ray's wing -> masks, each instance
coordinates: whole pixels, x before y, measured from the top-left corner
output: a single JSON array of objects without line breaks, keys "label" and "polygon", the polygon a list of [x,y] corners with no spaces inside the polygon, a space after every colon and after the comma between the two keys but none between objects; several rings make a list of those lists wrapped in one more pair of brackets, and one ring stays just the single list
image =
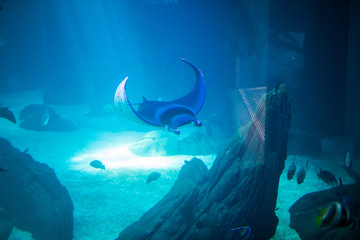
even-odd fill
[{"label": "ray's wing", "polygon": [[139,108],[136,113],[142,120],[152,125],[157,126],[163,126],[172,124],[172,120],[175,116],[182,115],[187,115],[192,116],[193,114],[192,110],[185,106],[173,103],[160,101],[145,101]]},{"label": "ray's wing", "polygon": [[4,118],[14,123],[16,123],[16,119],[13,113],[6,107],[0,107],[0,117],[3,118]]},{"label": "ray's wing", "polygon": [[205,83],[203,75],[200,70],[187,60],[181,58],[179,59],[186,63],[194,70],[196,77],[196,82],[194,88],[186,95],[178,99],[174,100],[170,102],[178,105],[182,105],[189,108],[193,111],[194,115],[197,115],[201,109],[204,103],[205,99],[206,92]]},{"label": "ray's wing", "polygon": [[134,108],[131,104],[127,97],[126,92],[126,85],[128,78],[127,76],[119,85],[116,91],[114,98],[114,104],[115,110],[118,114],[138,123],[143,123],[141,120],[145,121],[139,116]]},{"label": "ray's wing", "polygon": [[126,90],[126,85],[128,78],[127,76],[119,85],[116,91],[114,98],[114,105],[115,109],[118,114],[138,123],[145,123],[156,126],[165,126],[161,122],[161,118],[163,114],[167,109],[171,108],[170,103],[161,101],[148,101],[144,98],[143,104],[141,103],[137,111],[135,109],[127,97]]}]

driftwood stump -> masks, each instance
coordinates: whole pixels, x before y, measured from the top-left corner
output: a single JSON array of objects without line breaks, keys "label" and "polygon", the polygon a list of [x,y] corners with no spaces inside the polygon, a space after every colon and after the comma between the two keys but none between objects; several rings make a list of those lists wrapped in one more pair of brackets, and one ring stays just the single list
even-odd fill
[{"label": "driftwood stump", "polygon": [[13,226],[31,233],[33,238],[37,240],[69,240],[73,239],[73,203],[66,188],[60,183],[55,174],[54,170],[45,164],[35,161],[30,155],[15,148],[5,139],[0,137],[0,167],[4,169],[0,173],[0,239],[6,239],[11,232]]},{"label": "driftwood stump", "polygon": [[[274,213],[277,198],[279,178],[284,168],[287,153],[286,149],[290,119],[290,105],[287,99],[287,92],[284,85],[280,85],[279,89],[272,91],[265,96],[260,104],[266,103],[265,120],[265,141],[261,138],[253,121],[249,122],[246,127],[239,130],[230,140],[226,148],[219,154],[209,171],[201,160],[194,158],[190,161],[185,162],[174,185],[167,195],[137,221],[126,228],[119,235],[118,240],[149,239],[236,239],[238,232],[231,229],[243,226],[250,226],[254,234],[254,239],[268,239],[274,235],[279,220]],[[261,114],[260,107],[257,114]]]}]

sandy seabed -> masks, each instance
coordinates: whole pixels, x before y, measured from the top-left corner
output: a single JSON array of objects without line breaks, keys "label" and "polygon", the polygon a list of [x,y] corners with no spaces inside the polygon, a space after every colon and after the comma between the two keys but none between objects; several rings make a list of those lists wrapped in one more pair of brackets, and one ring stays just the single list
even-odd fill
[{"label": "sandy seabed", "polygon": [[[71,106],[52,106],[59,115],[75,122],[79,128],[72,132],[41,132],[26,130],[0,117],[0,136],[10,141],[13,146],[22,150],[29,148],[28,153],[37,161],[45,163],[54,169],[59,180],[68,190],[74,205],[74,240],[84,240],[115,239],[124,228],[140,218],[142,214],[152,207],[169,191],[176,179],[179,171],[185,160],[189,160],[193,157],[184,155],[141,157],[133,155],[127,147],[145,136],[147,132],[155,130],[150,127],[143,127],[118,118],[110,112],[102,117],[94,117],[87,114],[87,105],[75,105]],[[288,210],[293,203],[307,193],[331,188],[318,178],[315,171],[315,163],[319,167],[333,172],[336,177],[341,177],[345,184],[354,182],[343,169],[343,155],[336,150],[318,157],[296,156],[297,169],[302,168],[309,159],[309,166],[304,184],[298,185],[295,179],[287,180],[286,174],[288,167],[293,160],[294,156],[288,156],[285,169],[280,179],[276,213],[279,218],[279,223],[276,233],[272,239],[277,240],[291,240],[300,239],[295,230],[289,228],[290,216]],[[22,108],[29,104],[42,103],[42,90],[0,95],[0,102],[3,106],[7,106],[18,117]],[[30,234],[15,228],[8,240],[28,240],[32,239]],[[94,159],[100,159],[106,166],[106,170],[92,168],[89,164]],[[161,178],[149,184],[145,183],[148,175],[154,171],[161,173]],[[209,168],[217,155],[196,156],[204,161]],[[164,131],[162,128],[154,131]]]}]

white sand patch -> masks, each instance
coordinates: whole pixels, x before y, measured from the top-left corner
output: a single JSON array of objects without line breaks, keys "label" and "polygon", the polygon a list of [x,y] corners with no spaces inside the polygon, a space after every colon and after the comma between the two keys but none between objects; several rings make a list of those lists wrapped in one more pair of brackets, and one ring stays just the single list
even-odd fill
[{"label": "white sand patch", "polygon": [[[127,149],[136,142],[124,145],[118,144],[114,141],[107,142],[98,142],[91,145],[88,149],[84,149],[77,153],[69,160],[73,163],[71,167],[75,170],[90,172],[98,172],[98,170],[90,167],[89,163],[94,160],[100,160],[105,166],[106,170],[124,169],[142,169],[146,170],[151,169],[180,169],[184,162],[184,160],[190,160],[193,156],[184,155],[166,156],[151,156],[149,157],[137,156]],[[215,158],[215,155],[210,155],[208,156],[196,156],[204,161],[209,167]]]}]

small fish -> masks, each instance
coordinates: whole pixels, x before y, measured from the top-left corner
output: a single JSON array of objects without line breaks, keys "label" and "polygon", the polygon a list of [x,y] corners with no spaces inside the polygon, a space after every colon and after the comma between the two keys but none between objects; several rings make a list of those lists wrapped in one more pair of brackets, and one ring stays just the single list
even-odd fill
[{"label": "small fish", "polygon": [[289,166],[287,174],[287,179],[290,180],[292,179],[295,174],[296,170],[295,160],[295,156],[294,155],[294,159],[291,165]]},{"label": "small fish", "polygon": [[298,184],[302,184],[305,178],[306,174],[306,170],[308,166],[308,159],[306,165],[306,166],[301,168],[298,172],[297,175],[297,182]]},{"label": "small fish", "polygon": [[105,166],[102,162],[98,160],[95,160],[91,162],[90,165],[91,166],[95,168],[101,169],[105,170]]},{"label": "small fish", "polygon": [[332,186],[337,184],[337,181],[334,175],[329,171],[323,170],[320,168],[319,167],[320,171],[319,172],[317,168],[315,165],[316,172],[318,177],[322,180],[329,185],[331,185]]},{"label": "small fish", "polygon": [[157,180],[161,175],[161,174],[157,172],[153,172],[149,174],[147,178],[146,184],[151,183],[153,181]]},{"label": "small fish", "polygon": [[4,118],[14,123],[16,123],[16,120],[14,114],[6,107],[0,107],[0,117],[3,118]]},{"label": "small fish", "polygon": [[351,168],[352,164],[352,160],[350,156],[350,154],[351,153],[347,152],[344,163],[346,164],[344,165],[348,168]]},{"label": "small fish", "polygon": [[0,168],[0,172],[7,172],[7,170],[1,167]]},{"label": "small fish", "polygon": [[249,226],[245,226],[243,227],[242,227],[231,229],[232,231],[236,231],[240,233],[239,239],[242,240],[248,240],[253,239],[253,236],[251,228]]},{"label": "small fish", "polygon": [[315,216],[315,220],[317,225],[321,228],[325,230],[341,227],[343,227],[347,226],[351,224],[350,212],[346,206],[338,202],[332,202],[327,206],[321,209],[319,215]]}]

